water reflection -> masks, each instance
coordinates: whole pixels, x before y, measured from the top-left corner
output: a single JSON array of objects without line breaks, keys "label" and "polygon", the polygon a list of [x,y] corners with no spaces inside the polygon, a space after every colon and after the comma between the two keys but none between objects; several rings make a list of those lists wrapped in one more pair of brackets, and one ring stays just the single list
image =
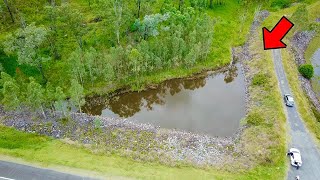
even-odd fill
[{"label": "water reflection", "polygon": [[227,83],[229,83],[233,81],[236,76],[237,78],[238,74],[238,70],[236,64],[231,64],[228,69],[224,74],[225,74],[224,81]]},{"label": "water reflection", "polygon": [[244,81],[241,73],[238,75],[239,64],[232,64],[229,69],[219,74],[207,75],[203,74],[196,77],[180,79],[169,80],[162,83],[155,89],[151,89],[140,92],[131,92],[109,98],[99,97],[88,99],[88,103],[84,108],[87,113],[111,117],[123,117],[143,123],[149,123],[160,126],[164,128],[174,128],[186,130],[194,132],[205,133],[213,135],[226,136],[232,135],[236,131],[239,126],[239,120],[245,115],[245,98]]}]

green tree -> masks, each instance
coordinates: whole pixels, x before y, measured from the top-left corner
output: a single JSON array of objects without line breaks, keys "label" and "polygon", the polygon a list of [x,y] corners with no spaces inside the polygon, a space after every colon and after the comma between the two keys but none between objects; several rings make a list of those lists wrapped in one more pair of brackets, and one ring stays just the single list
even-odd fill
[{"label": "green tree", "polygon": [[66,28],[67,32],[68,33],[72,35],[76,40],[80,48],[83,49],[83,36],[86,32],[87,30],[85,25],[83,22],[83,15],[77,10],[71,7],[69,4],[65,3],[60,7],[59,15],[60,19],[60,20]]},{"label": "green tree", "polygon": [[160,23],[167,20],[170,16],[169,14],[163,14],[165,15],[158,14],[155,14],[151,15],[146,15],[142,21],[141,21],[138,19],[136,20],[135,25],[139,31],[142,38],[145,40],[150,36],[155,36],[159,35],[159,32],[158,27]]},{"label": "green tree", "polygon": [[154,1],[156,0],[136,0],[137,10],[137,19],[139,19],[141,14],[141,11],[144,10],[150,9],[151,4],[156,2]]},{"label": "green tree", "polygon": [[139,76],[139,75],[142,69],[141,65],[142,57],[138,50],[134,48],[130,51],[130,54],[128,55],[129,61],[130,69],[133,75],[134,74],[135,76]]},{"label": "green tree", "polygon": [[62,112],[65,117],[66,115],[67,107],[65,106],[66,102],[66,95],[64,93],[62,88],[58,86],[55,91],[54,95],[55,99],[54,106],[56,111],[60,111]]},{"label": "green tree", "polygon": [[45,92],[44,90],[40,84],[36,82],[34,78],[30,77],[29,79],[30,81],[27,87],[26,105],[32,110],[35,112],[39,109],[41,109],[42,112],[44,117],[46,117],[44,110],[43,105],[45,102]]},{"label": "green tree", "polygon": [[1,63],[0,64],[0,72],[3,72],[4,70],[4,69]]},{"label": "green tree", "polygon": [[82,107],[85,103],[84,89],[83,88],[74,78],[71,82],[71,86],[69,90],[70,98],[71,103],[75,106],[79,108],[80,112],[81,114],[82,112],[81,105]]},{"label": "green tree", "polygon": [[45,92],[45,98],[46,106],[50,107],[52,110],[53,112],[54,110],[53,102],[55,101],[55,89],[51,83],[49,81],[46,85]]},{"label": "green tree", "polygon": [[93,86],[94,80],[98,77],[95,75],[99,74],[99,73],[96,67],[96,63],[98,56],[98,54],[96,50],[92,47],[90,47],[88,51],[85,52],[84,59],[85,63],[85,67],[89,73],[90,78],[92,86]]},{"label": "green tree", "polygon": [[117,40],[117,43],[120,44],[120,31],[122,22],[123,10],[123,4],[122,0],[113,0],[113,6],[115,19],[114,23],[114,27]]},{"label": "green tree", "polygon": [[312,65],[310,64],[304,64],[299,67],[299,71],[303,77],[308,78],[306,79],[311,79],[313,77],[314,73],[314,69]]},{"label": "green tree", "polygon": [[10,19],[11,18],[13,24],[15,22],[14,19],[12,11],[10,6],[8,0],[4,0],[4,4],[5,4],[10,15]]},{"label": "green tree", "polygon": [[2,93],[3,97],[2,101],[1,101],[4,106],[5,109],[8,110],[15,110],[18,108],[22,109],[21,108],[20,103],[21,105],[20,96],[20,90],[19,86],[14,79],[10,77],[11,76],[3,72],[1,72],[1,79]]},{"label": "green tree", "polygon": [[50,22],[48,34],[48,40],[50,44],[50,50],[55,60],[60,59],[60,55],[59,53],[57,44],[58,40],[58,24],[57,26],[59,14],[59,9],[56,5],[54,0],[51,0],[50,6],[45,6],[46,17],[49,21]]},{"label": "green tree", "polygon": [[82,84],[84,84],[84,78],[86,74],[85,66],[84,65],[83,50],[81,48],[77,48],[74,52],[73,51],[69,57],[68,61],[70,70],[73,77],[74,78],[76,78]]},{"label": "green tree", "polygon": [[22,29],[18,29],[15,33],[8,35],[4,44],[4,49],[7,54],[16,53],[18,57],[18,60],[19,64],[26,64],[32,66],[37,67],[41,73],[45,84],[47,80],[44,73],[43,67],[43,63],[48,60],[50,59],[42,54],[41,51],[44,44],[46,40],[47,32],[46,28],[42,27],[36,27],[34,23],[33,23],[28,26],[27,27]]}]

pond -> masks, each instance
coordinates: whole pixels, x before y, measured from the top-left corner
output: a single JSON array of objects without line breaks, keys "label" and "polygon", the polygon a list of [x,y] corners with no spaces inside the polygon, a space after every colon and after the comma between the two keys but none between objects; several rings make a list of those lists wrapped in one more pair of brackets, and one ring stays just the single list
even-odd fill
[{"label": "pond", "polygon": [[238,63],[232,65],[223,72],[212,74],[208,73],[190,78],[168,80],[162,83],[155,89],[150,89],[140,92],[130,92],[115,96],[111,98],[97,97],[87,99],[88,103],[84,107],[85,112],[94,115],[100,115],[110,117],[120,117],[127,118],[133,121],[141,123],[149,123],[163,128],[183,130],[196,133],[205,134],[224,137],[233,135],[238,129],[240,125],[240,121],[245,115],[245,92],[244,77],[239,69],[240,65]]}]

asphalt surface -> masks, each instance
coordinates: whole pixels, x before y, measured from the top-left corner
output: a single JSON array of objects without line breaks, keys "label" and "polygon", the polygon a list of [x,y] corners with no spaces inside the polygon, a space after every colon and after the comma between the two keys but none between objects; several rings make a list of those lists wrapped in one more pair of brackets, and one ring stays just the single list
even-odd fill
[{"label": "asphalt surface", "polygon": [[[290,165],[290,168],[288,174],[288,180],[294,180],[297,175],[299,176],[301,180],[315,180],[320,179],[320,154],[314,141],[314,140],[304,125],[297,111],[296,107],[287,107],[285,108],[287,115],[287,121],[290,127],[290,131],[291,141],[288,148],[294,147],[300,150],[302,158],[302,166],[298,170],[294,167]],[[275,68],[281,91],[282,95],[287,94],[292,94],[288,84],[288,80],[287,79],[283,68],[280,48],[272,51]],[[290,160],[288,156],[288,164],[290,164]]]},{"label": "asphalt surface", "polygon": [[0,180],[87,180],[91,178],[79,177],[81,176],[72,175],[54,171],[52,170],[37,168],[33,167],[14,163],[2,161],[0,161]]}]

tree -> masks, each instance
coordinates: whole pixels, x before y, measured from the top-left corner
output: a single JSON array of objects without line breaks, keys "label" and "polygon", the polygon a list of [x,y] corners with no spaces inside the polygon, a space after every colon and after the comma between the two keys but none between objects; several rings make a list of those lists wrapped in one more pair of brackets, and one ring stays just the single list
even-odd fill
[{"label": "tree", "polygon": [[310,64],[304,64],[299,67],[299,71],[303,77],[308,78],[306,79],[311,79],[313,77],[314,73],[314,69],[312,65]]},{"label": "tree", "polygon": [[89,74],[92,86],[93,86],[93,83],[96,78],[96,74],[98,74],[96,67],[96,63],[97,57],[98,55],[96,50],[92,47],[89,47],[91,48],[87,51],[85,53],[84,57],[85,63],[84,63],[86,68],[89,72]]},{"label": "tree", "polygon": [[123,9],[123,4],[122,0],[113,0],[113,5],[114,13],[116,20],[114,22],[115,33],[117,38],[117,43],[120,44],[120,31],[122,19]]},{"label": "tree", "polygon": [[52,110],[53,112],[54,110],[53,102],[55,101],[55,95],[54,97],[55,90],[53,86],[49,81],[46,85],[45,92],[45,99],[46,105],[50,107]]},{"label": "tree", "polygon": [[167,20],[170,16],[168,13],[163,15],[160,14],[146,15],[142,21],[141,21],[137,19],[135,23],[135,25],[139,31],[142,38],[145,40],[150,36],[157,36],[159,33],[158,29],[158,25],[162,22]]},{"label": "tree", "polygon": [[20,90],[19,86],[14,79],[10,77],[11,76],[3,72],[1,72],[1,85],[3,86],[2,91],[3,98],[1,102],[6,110],[16,110],[18,107],[21,108],[20,105],[21,104],[20,99]]},{"label": "tree", "polygon": [[50,45],[50,50],[55,60],[56,60],[60,58],[60,54],[59,54],[57,45],[58,37],[58,28],[57,23],[59,14],[59,10],[56,5],[54,0],[51,0],[50,5],[51,6],[45,6],[46,17],[49,21],[50,22],[48,34],[48,38]]},{"label": "tree", "polygon": [[129,60],[130,69],[133,74],[137,77],[140,73],[142,69],[141,65],[142,57],[140,53],[137,49],[133,48],[130,52],[128,56]]},{"label": "tree", "polygon": [[36,111],[40,108],[42,112],[44,117],[46,117],[44,110],[43,105],[45,102],[45,92],[41,85],[40,84],[36,82],[34,78],[30,77],[29,79],[30,81],[27,87],[26,105],[31,109],[31,110]]},{"label": "tree", "polygon": [[54,106],[56,111],[60,111],[62,112],[65,117],[66,115],[65,113],[67,108],[65,105],[66,103],[65,98],[66,100],[66,95],[64,93],[62,88],[58,86],[55,91],[54,95],[55,99]]},{"label": "tree", "polygon": [[81,105],[82,107],[85,103],[84,89],[83,88],[74,78],[71,82],[71,86],[69,90],[70,98],[70,100],[73,105],[78,107],[80,111],[81,114],[82,112]]},{"label": "tree", "polygon": [[60,9],[60,11],[59,16],[61,20],[67,28],[68,32],[72,34],[75,38],[80,48],[83,49],[83,36],[86,32],[85,24],[83,22],[83,16],[79,11],[72,8],[67,4],[63,4]]},{"label": "tree", "polygon": [[184,4],[184,0],[179,0],[179,11],[181,11]]},{"label": "tree", "polygon": [[1,63],[0,65],[0,72],[4,71],[4,69]]},{"label": "tree", "polygon": [[81,84],[84,84],[84,78],[86,73],[83,58],[83,52],[81,48],[77,48],[74,52],[72,52],[68,60],[69,65],[73,78],[75,78],[80,81]]},{"label": "tree", "polygon": [[137,6],[138,8],[137,17],[139,20],[140,16],[141,4],[141,2],[143,0],[137,0]]},{"label": "tree", "polygon": [[36,27],[34,23],[30,24],[30,25],[23,29],[18,29],[15,33],[8,35],[4,44],[5,49],[4,50],[7,54],[16,53],[18,57],[18,63],[21,64],[25,64],[36,67],[38,68],[42,75],[42,78],[46,84],[47,80],[44,73],[43,67],[43,63],[51,58],[45,56],[41,53],[41,49],[45,42],[46,41],[47,31],[44,27]]},{"label": "tree", "polygon": [[4,0],[4,4],[5,4],[10,15],[10,16],[13,24],[15,22],[14,19],[13,14],[11,10],[10,6],[7,0]]},{"label": "tree", "polygon": [[[141,14],[141,9],[143,9],[142,6],[145,7],[150,8],[150,4],[154,2],[154,0],[136,0],[137,10],[137,19],[139,19]],[[142,5],[145,4],[144,6]]]}]

